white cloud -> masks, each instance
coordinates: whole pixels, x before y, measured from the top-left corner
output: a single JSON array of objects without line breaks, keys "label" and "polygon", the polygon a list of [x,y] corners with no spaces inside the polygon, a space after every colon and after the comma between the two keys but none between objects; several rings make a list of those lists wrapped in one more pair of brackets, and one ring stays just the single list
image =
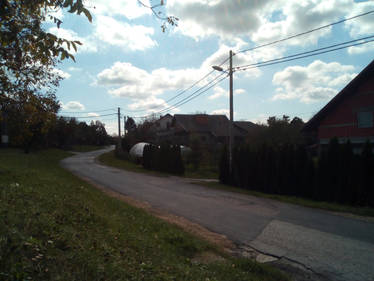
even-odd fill
[{"label": "white cloud", "polygon": [[214,90],[214,94],[208,97],[210,99],[216,99],[222,97],[228,97],[228,91],[220,87],[215,87]]},{"label": "white cloud", "polygon": [[127,48],[132,51],[143,50],[156,46],[157,42],[150,37],[154,34],[154,29],[150,27],[146,27],[142,25],[131,25],[128,23],[118,21],[111,17],[101,15],[97,17],[95,23],[95,37],[106,44]]},{"label": "white cloud", "polygon": [[250,121],[257,124],[267,124],[267,119],[269,118],[269,114],[259,113],[261,114],[259,114],[254,118],[252,118],[248,121]]},{"label": "white cloud", "polygon": [[254,0],[250,1],[234,1],[220,0],[214,1],[202,0],[186,0],[182,1],[174,0],[168,0],[168,9],[170,13],[180,18],[179,31],[188,36],[191,36],[197,40],[208,36],[217,35],[227,38],[232,38],[238,36],[247,34],[249,30],[258,28],[260,24],[260,20],[256,13],[265,6],[268,1],[258,1]]},{"label": "white cloud", "polygon": [[[215,87],[213,91],[214,91],[214,94],[208,97],[208,99],[216,99],[222,97],[228,98],[229,97],[229,93],[228,90],[222,89],[224,88],[217,86],[219,87]],[[233,94],[235,95],[244,94],[246,91],[243,89],[235,89]]]},{"label": "white cloud", "polygon": [[[300,33],[318,27],[322,26],[347,17],[359,14],[374,9],[374,1],[358,2],[351,0],[267,0],[255,0],[237,1],[217,0],[213,1],[205,0],[168,0],[168,13],[175,15],[181,19],[178,31],[197,40],[211,36],[218,36],[222,39],[229,40],[246,37],[257,43],[268,42]],[[374,26],[371,16],[366,16],[345,23],[346,28],[349,29],[352,37],[362,34],[371,34]],[[319,38],[327,36],[331,33],[331,27],[287,41],[287,45],[291,44],[308,46],[317,43]]]},{"label": "white cloud", "polygon": [[299,66],[292,66],[274,74],[273,79],[273,84],[277,86],[276,93],[272,99],[275,100],[280,100],[297,99],[304,103],[310,103],[322,100],[327,100],[337,94],[339,90],[343,87],[352,79],[356,76],[353,65],[342,65],[336,62],[327,63],[317,60],[305,67]]},{"label": "white cloud", "polygon": [[[134,110],[140,110],[144,111],[148,113],[158,112],[159,111],[171,107],[162,99],[158,98],[154,96],[150,96],[144,99],[138,100],[128,106],[129,109]],[[177,108],[170,108],[171,113],[172,112],[177,112],[180,110]]]},{"label": "white cloud", "polygon": [[[151,14],[151,10],[142,6],[136,1],[132,0],[124,1],[111,1],[109,5],[108,0],[94,0],[95,9],[91,10],[94,15],[105,15],[113,17],[114,16],[124,16],[130,20],[138,18],[147,15]],[[149,1],[142,1],[146,4],[149,5]]]},{"label": "white cloud", "polygon": [[91,112],[92,113],[88,113],[87,116],[92,117],[97,117],[101,116],[97,113]]},{"label": "white cloud", "polygon": [[81,111],[85,109],[84,105],[82,104],[78,101],[71,101],[65,104],[61,102],[60,103],[62,109],[65,110],[72,110]]},{"label": "white cloud", "polygon": [[[355,20],[345,22],[345,27],[349,30],[351,37],[356,38],[363,35],[371,35],[373,31],[374,27],[373,14],[369,15],[354,19]],[[372,1],[364,1],[366,2],[357,3],[354,5],[352,5],[348,12],[348,16],[346,17],[350,17],[370,11],[374,10],[374,2]]]},{"label": "white cloud", "polygon": [[97,77],[97,84],[110,87],[109,93],[114,96],[125,97],[135,99],[141,99],[153,95],[159,95],[166,91],[177,90],[193,83],[200,78],[200,71],[195,69],[169,70],[164,68],[156,69],[151,72],[147,72],[147,71],[134,66],[130,63],[126,63],[116,62],[111,68],[103,70]]},{"label": "white cloud", "polygon": [[218,110],[214,110],[209,114],[216,115],[226,115],[229,119],[229,110],[227,109],[216,109]]},{"label": "white cloud", "polygon": [[364,53],[369,52],[373,52],[374,50],[374,42],[372,42],[364,45],[362,45],[351,47],[348,48],[348,53],[352,55]]},{"label": "white cloud", "polygon": [[[77,50],[77,52],[88,53],[94,53],[98,51],[98,48],[93,38],[91,37],[80,37],[75,31],[68,29],[53,27],[48,29],[48,33],[49,32],[57,36],[57,37],[65,39],[71,41],[79,41],[83,44],[81,45],[76,44]],[[72,46],[70,49],[71,54],[72,53],[76,53]],[[67,44],[63,46],[67,49]]]},{"label": "white cloud", "polygon": [[82,68],[74,67],[69,67],[68,70],[72,72],[77,72],[82,71]]},{"label": "white cloud", "polygon": [[72,76],[70,74],[66,72],[61,70],[62,69],[59,69],[55,68],[51,71],[58,75],[64,79],[68,79]]}]

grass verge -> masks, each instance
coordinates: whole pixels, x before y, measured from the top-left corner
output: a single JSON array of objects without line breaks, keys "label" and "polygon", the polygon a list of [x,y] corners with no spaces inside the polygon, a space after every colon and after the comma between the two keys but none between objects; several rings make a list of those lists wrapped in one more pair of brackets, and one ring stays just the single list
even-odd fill
[{"label": "grass verge", "polygon": [[100,155],[97,159],[102,163],[108,166],[110,166],[121,169],[134,172],[148,174],[156,176],[161,176],[165,177],[169,175],[164,173],[153,171],[151,171],[143,168],[143,166],[127,160],[117,159],[119,158],[115,157],[114,151],[111,151]]},{"label": "grass verge", "polygon": [[277,200],[282,202],[294,204],[306,207],[321,209],[335,212],[348,213],[360,216],[374,217],[374,208],[364,207],[356,207],[327,202],[323,202],[306,199],[298,197],[270,194],[263,193],[239,188],[214,182],[194,182],[194,184],[202,185],[211,188],[223,190],[232,192],[245,194],[249,195]]},{"label": "grass verge", "polygon": [[72,151],[77,152],[88,152],[97,150],[105,148],[105,146],[101,146],[87,145],[75,145],[72,147]]},{"label": "grass verge", "polygon": [[[139,173],[143,173],[158,176],[169,176],[170,174],[163,173],[155,171],[151,171],[143,168],[143,166],[134,163],[130,161],[119,159],[115,157],[114,151],[110,151],[99,156],[98,159],[103,164],[117,168],[126,170]],[[198,171],[194,171],[190,166],[186,168],[184,177],[198,179],[218,179],[218,174],[209,167],[203,167]]]},{"label": "grass verge", "polygon": [[56,150],[25,154],[14,149],[0,150],[0,280],[7,280],[289,280],[282,273],[268,266],[255,263],[248,260],[227,257],[222,261],[218,261],[207,264],[191,262],[194,256],[206,251],[218,251],[213,246],[186,233],[177,227],[155,218],[143,211],[127,205],[120,201],[105,194],[59,167],[59,161],[70,154]]}]

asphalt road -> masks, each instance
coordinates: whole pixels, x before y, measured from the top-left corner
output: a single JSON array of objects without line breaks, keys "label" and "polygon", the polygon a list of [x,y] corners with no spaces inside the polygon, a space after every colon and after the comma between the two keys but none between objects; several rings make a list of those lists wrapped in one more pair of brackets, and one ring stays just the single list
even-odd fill
[{"label": "asphalt road", "polygon": [[215,190],[189,183],[184,179],[176,177],[157,177],[125,171],[101,165],[93,160],[107,149],[75,155],[62,161],[62,166],[76,174],[87,178],[101,185],[141,201],[145,201],[154,207],[188,219],[205,227],[212,231],[225,235],[237,244],[248,245],[261,252],[294,261],[331,280],[358,281],[374,281],[374,223],[332,214],[324,211],[306,208],[241,194]]}]

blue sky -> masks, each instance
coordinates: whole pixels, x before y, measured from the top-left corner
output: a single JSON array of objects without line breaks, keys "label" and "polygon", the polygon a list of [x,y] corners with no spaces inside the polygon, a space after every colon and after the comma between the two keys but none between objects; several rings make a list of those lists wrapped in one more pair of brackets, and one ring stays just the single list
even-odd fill
[{"label": "blue sky", "polygon": [[[229,105],[228,98],[229,80],[225,79],[200,96],[181,106],[165,110],[221,74],[215,71],[193,88],[179,97],[167,102],[171,98],[190,86],[212,70],[211,66],[220,64],[228,58],[230,48],[237,54],[232,60],[235,67],[286,56],[372,35],[374,28],[374,13],[338,25],[253,51],[239,53],[239,51],[280,39],[366,12],[374,10],[374,1],[332,0],[167,0],[162,11],[179,18],[179,26],[163,33],[160,27],[162,22],[153,15],[150,10],[139,5],[136,0],[89,0],[88,5],[93,17],[93,24],[84,17],[57,12],[63,23],[59,29],[52,24],[46,24],[46,29],[60,37],[83,42],[76,54],[76,63],[66,60],[58,66],[65,78],[57,91],[57,96],[62,105],[61,116],[92,116],[106,124],[107,131],[114,134],[117,130],[116,115],[96,117],[114,113],[119,106],[123,115],[135,117],[148,116],[152,114],[205,112],[209,114],[227,114]],[[234,73],[234,119],[264,122],[270,116],[287,114],[293,117],[299,115],[305,122],[320,109],[367,65],[374,59],[374,43],[363,45],[304,59]],[[153,0],[151,4],[158,4],[159,0]]]}]

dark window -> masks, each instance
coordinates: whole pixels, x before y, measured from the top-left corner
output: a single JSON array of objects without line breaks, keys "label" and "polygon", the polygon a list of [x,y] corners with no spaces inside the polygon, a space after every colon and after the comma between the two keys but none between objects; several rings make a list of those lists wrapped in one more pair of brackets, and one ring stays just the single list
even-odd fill
[{"label": "dark window", "polygon": [[368,111],[358,112],[357,118],[358,120],[358,128],[372,128],[373,126],[373,112]]}]

